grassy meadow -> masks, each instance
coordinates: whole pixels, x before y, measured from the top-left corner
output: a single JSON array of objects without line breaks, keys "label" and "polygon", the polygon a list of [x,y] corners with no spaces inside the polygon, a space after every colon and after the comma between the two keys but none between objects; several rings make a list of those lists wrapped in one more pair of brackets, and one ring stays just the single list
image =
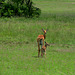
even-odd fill
[{"label": "grassy meadow", "polygon": [[[40,8],[42,10],[39,18],[27,18],[27,19],[23,17],[18,17],[4,18],[0,18],[0,75],[75,75],[75,1],[73,0],[33,0],[35,6]],[[48,33],[47,31],[45,42],[46,41],[51,44],[50,45],[47,49],[46,54],[46,59],[44,56],[42,59],[41,55],[38,59],[38,48],[36,39],[39,34],[43,34],[42,29],[41,31],[42,27],[44,29],[48,29]]]}]

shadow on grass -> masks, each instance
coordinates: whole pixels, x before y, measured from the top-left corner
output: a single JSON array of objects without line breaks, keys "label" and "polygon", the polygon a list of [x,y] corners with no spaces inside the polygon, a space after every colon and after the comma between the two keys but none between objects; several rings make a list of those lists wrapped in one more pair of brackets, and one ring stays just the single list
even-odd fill
[{"label": "shadow on grass", "polygon": [[40,58],[37,56],[31,56],[35,58]]}]

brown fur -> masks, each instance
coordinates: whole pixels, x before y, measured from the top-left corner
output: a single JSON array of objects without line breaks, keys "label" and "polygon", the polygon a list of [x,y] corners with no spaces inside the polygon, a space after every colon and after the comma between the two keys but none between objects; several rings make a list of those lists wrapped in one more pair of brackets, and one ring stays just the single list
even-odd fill
[{"label": "brown fur", "polygon": [[45,30],[42,29],[42,30],[44,33],[44,35],[38,35],[37,39],[38,47],[38,58],[40,54],[40,44],[39,43],[41,39],[43,42],[42,46],[43,44],[44,46],[44,40],[46,37],[46,31],[49,29]]},{"label": "brown fur", "polygon": [[47,46],[49,46],[51,45],[45,42],[45,46],[43,45],[41,49],[41,55],[43,58],[44,53],[46,58],[46,50]]}]

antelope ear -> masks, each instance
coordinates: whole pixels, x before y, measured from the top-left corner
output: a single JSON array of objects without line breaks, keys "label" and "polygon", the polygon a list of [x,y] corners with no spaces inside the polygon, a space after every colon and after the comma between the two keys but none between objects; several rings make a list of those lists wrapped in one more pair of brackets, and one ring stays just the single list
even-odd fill
[{"label": "antelope ear", "polygon": [[44,29],[41,30],[44,32]]},{"label": "antelope ear", "polygon": [[45,30],[48,31],[48,29]]}]

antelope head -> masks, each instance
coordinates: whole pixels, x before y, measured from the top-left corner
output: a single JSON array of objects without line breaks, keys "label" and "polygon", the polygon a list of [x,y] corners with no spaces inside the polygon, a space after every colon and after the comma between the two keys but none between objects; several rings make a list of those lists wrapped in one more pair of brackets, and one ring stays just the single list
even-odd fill
[{"label": "antelope head", "polygon": [[49,46],[51,45],[46,42],[45,43],[45,47]]},{"label": "antelope head", "polygon": [[49,29],[46,30],[42,29],[42,30],[44,33],[44,38],[46,38],[46,33],[48,30]]},{"label": "antelope head", "polygon": [[46,33],[48,30],[49,29],[45,30],[43,28],[42,30],[44,33],[45,35]]}]

